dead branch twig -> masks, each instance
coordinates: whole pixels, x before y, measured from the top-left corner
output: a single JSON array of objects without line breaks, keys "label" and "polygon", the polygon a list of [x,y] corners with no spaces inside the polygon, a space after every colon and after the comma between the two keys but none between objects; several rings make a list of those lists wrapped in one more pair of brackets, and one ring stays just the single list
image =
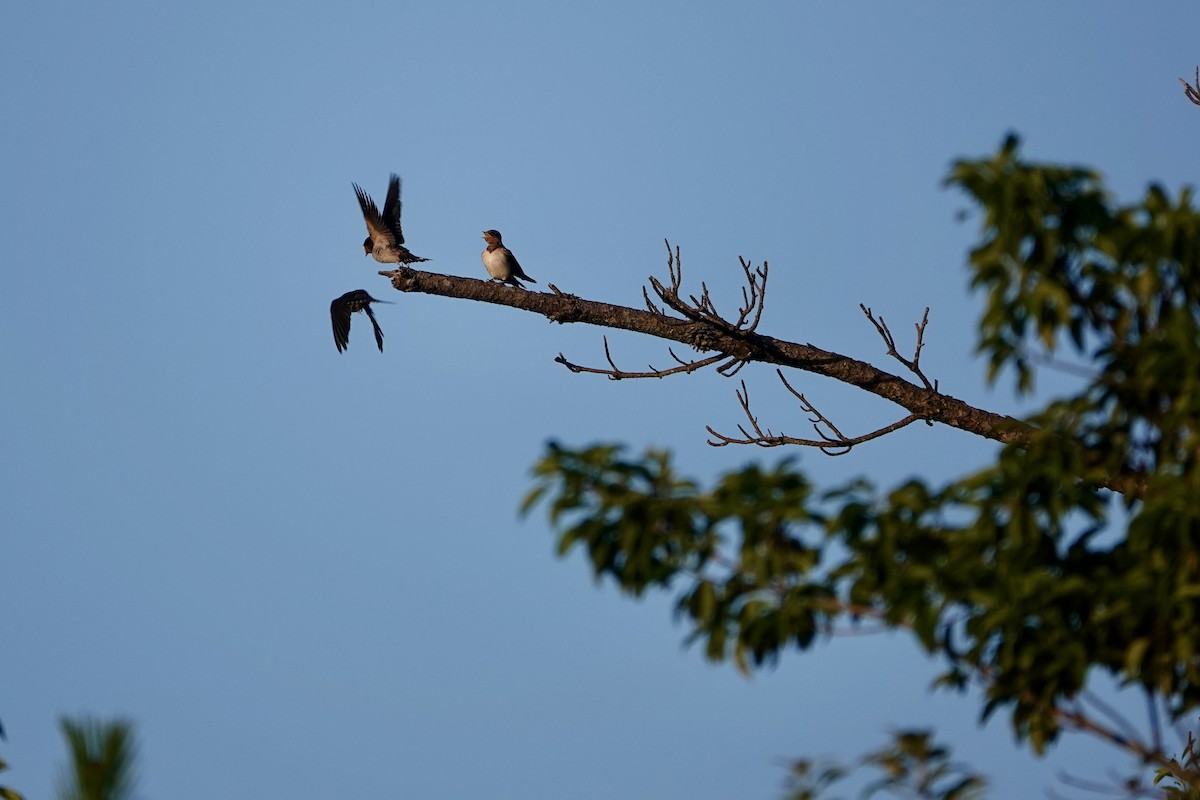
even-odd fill
[{"label": "dead branch twig", "polygon": [[[734,374],[743,362],[759,362],[827,377],[895,403],[923,420],[935,422],[997,442],[1029,448],[1037,435],[1035,428],[1019,420],[975,406],[952,396],[934,391],[863,361],[807,343],[793,342],[757,333],[730,335],[706,325],[635,308],[596,301],[560,292],[515,291],[492,281],[428,272],[397,264],[395,269],[378,271],[397,291],[493,304],[540,315],[557,324],[581,324],[626,331],[695,347],[699,343],[707,344],[709,353],[725,353],[733,361],[722,374]],[[1144,468],[1132,463],[1113,469],[1108,467],[1096,484],[1131,497],[1141,497],[1147,488]],[[1088,451],[1088,464],[1107,465],[1106,451]]]},{"label": "dead branch twig", "polygon": [[[603,339],[606,359],[610,368],[590,367],[572,363],[560,352],[554,361],[563,365],[573,373],[603,374],[613,380],[640,378],[660,378],[679,373],[690,373],[711,365],[728,359],[726,353],[695,361],[683,361],[668,347],[668,351],[679,366],[666,369],[659,369],[649,364],[649,371],[641,372],[631,372],[620,369],[613,360],[606,335]],[[724,364],[718,367],[719,371],[729,366]]]},{"label": "dead branch twig", "polygon": [[[765,429],[760,425],[758,419],[751,411],[748,390],[744,380],[737,394],[738,400],[749,423],[750,430],[738,424],[741,438],[718,433],[711,425],[705,428],[713,438],[707,441],[711,446],[721,447],[733,444],[752,444],[762,447],[793,445],[815,447],[830,456],[844,455],[857,445],[885,435],[917,421],[920,417],[912,414],[894,423],[861,436],[847,437],[801,393],[797,392],[787,381],[781,370],[777,370],[777,374],[784,385],[799,401],[803,410],[812,415],[809,419],[819,439],[803,439]],[[828,434],[822,427],[828,428]]]},{"label": "dead branch twig", "polygon": [[1184,87],[1186,97],[1194,104],[1200,105],[1200,66],[1196,67],[1195,85],[1189,84],[1184,78],[1178,78]]},{"label": "dead branch twig", "polygon": [[[712,349],[708,345],[722,334],[741,337],[753,334],[762,316],[769,265],[764,262],[762,268],[754,268],[741,256],[739,261],[747,281],[741,292],[743,300],[736,321],[726,320],[716,308],[706,282],[702,282],[700,295],[689,294],[685,300],[681,295],[683,277],[681,251],[677,245],[673,250],[668,240],[664,240],[667,250],[667,280],[666,285],[652,275],[648,283],[659,301],[655,303],[646,287],[642,289],[644,303],[650,313],[670,319],[664,308],[672,309],[689,321],[700,323],[711,328],[714,335],[707,336],[699,335],[690,343],[699,351]],[[555,360],[574,372],[602,374],[614,380],[630,378],[660,378],[679,373],[689,373],[717,363],[717,371],[726,378],[735,375],[747,364],[746,359],[724,351],[712,357],[691,361],[680,359],[673,351],[669,354],[680,366],[661,370],[650,365],[649,371],[629,372],[617,368],[605,339],[605,352],[610,368],[587,367],[570,362],[560,353]]]},{"label": "dead branch twig", "polygon": [[938,391],[937,382],[931,383],[921,370],[919,363],[921,352],[924,346],[923,338],[925,329],[928,323],[929,308],[925,307],[921,322],[915,323],[916,335],[916,342],[913,358],[909,360],[900,355],[895,346],[895,339],[882,316],[876,319],[873,314],[871,309],[860,303],[860,308],[871,322],[883,339],[887,348],[887,354],[893,357],[920,378],[926,388],[934,392]]}]

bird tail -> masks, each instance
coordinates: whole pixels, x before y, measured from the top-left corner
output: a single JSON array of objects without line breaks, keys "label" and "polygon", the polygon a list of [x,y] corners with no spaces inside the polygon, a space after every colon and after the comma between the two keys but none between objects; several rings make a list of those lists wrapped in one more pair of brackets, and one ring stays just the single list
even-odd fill
[{"label": "bird tail", "polygon": [[383,352],[383,341],[384,335],[369,305],[366,305],[364,309],[372,324],[374,331],[375,338],[378,348],[381,353]]}]

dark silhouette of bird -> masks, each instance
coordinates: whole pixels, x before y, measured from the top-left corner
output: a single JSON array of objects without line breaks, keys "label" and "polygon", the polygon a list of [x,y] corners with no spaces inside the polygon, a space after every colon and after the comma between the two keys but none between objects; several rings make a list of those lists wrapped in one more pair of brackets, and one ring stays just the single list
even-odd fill
[{"label": "dark silhouette of bird", "polygon": [[400,199],[401,185],[399,176],[393,173],[390,178],[382,214],[373,200],[358,184],[352,184],[359,202],[369,235],[363,242],[365,254],[373,256],[378,262],[407,264],[428,261],[429,259],[414,255],[404,245],[405,241],[401,225],[402,204]]},{"label": "dark silhouette of bird", "polygon": [[349,291],[331,302],[330,311],[334,341],[339,352],[347,350],[351,324],[351,314],[364,310],[373,325],[375,337],[379,351],[383,353],[383,333],[370,307],[370,303],[384,303],[391,304],[391,301],[384,301],[371,297],[364,289]]},{"label": "dark silhouette of bird", "polygon": [[513,254],[508,248],[504,246],[500,232],[494,229],[490,229],[483,232],[483,237],[487,243],[487,247],[481,254],[483,263],[489,275],[494,279],[513,286],[524,288],[518,279],[535,283],[538,282],[526,274]]}]

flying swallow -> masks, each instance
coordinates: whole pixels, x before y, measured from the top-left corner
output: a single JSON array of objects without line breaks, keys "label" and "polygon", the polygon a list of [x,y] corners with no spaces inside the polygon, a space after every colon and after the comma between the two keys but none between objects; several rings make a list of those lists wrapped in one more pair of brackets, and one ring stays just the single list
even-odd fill
[{"label": "flying swallow", "polygon": [[369,236],[362,242],[365,254],[373,256],[378,262],[404,264],[428,261],[428,259],[414,255],[404,245],[404,238],[401,225],[401,216],[402,204],[400,198],[401,185],[399,176],[393,173],[390,178],[382,215],[372,198],[356,184],[352,184],[361,208]]},{"label": "flying swallow", "polygon": [[524,288],[518,279],[536,283],[536,280],[525,274],[519,263],[511,251],[503,245],[502,237],[499,231],[490,229],[483,232],[483,237],[487,243],[487,249],[481,253],[483,263],[489,275],[494,279],[513,286]]},{"label": "flying swallow", "polygon": [[339,353],[347,349],[350,331],[352,313],[364,310],[373,325],[375,337],[379,350],[383,353],[383,333],[369,305],[374,302],[391,304],[391,301],[383,301],[372,297],[364,289],[350,291],[331,302],[330,310],[334,340]]}]

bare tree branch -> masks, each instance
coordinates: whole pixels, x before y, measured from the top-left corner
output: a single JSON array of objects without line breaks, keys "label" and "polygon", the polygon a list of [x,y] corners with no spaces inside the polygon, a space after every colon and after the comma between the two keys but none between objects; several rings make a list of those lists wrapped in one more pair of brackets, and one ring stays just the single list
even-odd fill
[{"label": "bare tree branch", "polygon": [[[805,371],[839,380],[896,403],[919,418],[934,421],[1004,443],[1026,441],[1033,431],[1018,420],[971,406],[956,398],[916,385],[861,361],[806,344],[785,341],[744,330],[735,335],[715,328],[710,322],[679,319],[658,313],[584,299],[556,289],[551,293],[528,291],[519,293],[504,285],[476,279],[431,273],[406,267],[379,273],[390,279],[397,290],[486,302],[538,313],[557,323],[582,323],[634,332],[685,344],[699,350],[723,354],[726,358],[766,363]],[[751,299],[761,298],[760,286]]]},{"label": "bare tree branch", "polygon": [[[1115,730],[1119,730],[1122,736],[1131,741],[1138,740],[1140,736],[1132,722],[1109,704],[1103,701],[1093,693],[1086,690],[1080,693],[1080,704],[1078,708],[1082,709],[1084,703],[1090,704],[1114,724]],[[1155,740],[1159,741],[1159,736],[1152,732]],[[1161,747],[1153,746],[1154,750],[1161,750]]]},{"label": "bare tree branch", "polygon": [[[739,259],[747,279],[747,286],[742,289],[743,303],[736,323],[730,323],[722,317],[715,307],[706,283],[701,283],[702,293],[700,298],[690,294],[686,302],[679,296],[682,283],[682,264],[679,247],[672,250],[669,242],[665,242],[667,249],[667,262],[669,285],[665,286],[653,277],[649,278],[651,287],[664,305],[677,311],[689,320],[707,322],[735,334],[740,331],[753,331],[761,315],[768,266],[752,272],[747,261]],[[611,356],[608,344],[605,339],[605,354],[611,369],[588,367],[568,361],[562,353],[554,360],[574,372],[582,372],[605,375],[613,380],[632,378],[662,378],[673,374],[688,373],[718,363],[717,371],[727,377],[735,375],[747,362],[743,359],[725,353],[697,361],[685,361],[669,349],[670,356],[681,366],[668,369],[659,369],[650,364],[649,371],[631,372],[617,368]],[[642,292],[647,309],[654,314],[670,318],[650,297],[644,286]],[[746,321],[752,312],[756,315],[748,327]],[[699,345],[692,344],[698,349],[707,349]]]},{"label": "bare tree branch", "polygon": [[1195,85],[1189,84],[1184,78],[1179,78],[1185,89],[1185,95],[1194,104],[1200,105],[1200,65],[1196,69]]},{"label": "bare tree branch", "polygon": [[[732,444],[746,445],[753,444],[762,447],[773,447],[785,445],[793,445],[815,447],[827,455],[834,456],[846,454],[856,445],[885,435],[908,425],[921,418],[915,415],[910,415],[896,422],[867,434],[855,437],[847,437],[802,394],[796,391],[788,382],[780,369],[776,372],[784,385],[799,401],[803,410],[812,415],[809,420],[820,439],[816,440],[792,437],[782,433],[776,435],[769,429],[763,429],[751,411],[748,392],[745,382],[741,381],[741,389],[737,391],[738,400],[749,422],[753,433],[740,426],[741,438],[728,436],[720,433],[710,426],[705,429],[716,439],[707,440],[710,445],[720,447]],[[823,431],[822,426],[828,429],[830,433]]]},{"label": "bare tree branch", "polygon": [[1159,713],[1155,694],[1148,688],[1143,686],[1147,705],[1148,719],[1148,723],[1153,739],[1153,745],[1156,750],[1164,750]]},{"label": "bare tree branch", "polygon": [[[727,332],[735,334],[739,332],[754,333],[763,312],[769,268],[765,261],[761,268],[752,269],[750,263],[743,258],[738,257],[747,283],[742,290],[743,303],[736,321],[731,323],[717,311],[705,282],[701,282],[701,296],[689,295],[686,301],[680,295],[683,274],[680,249],[677,245],[673,251],[668,241],[664,241],[667,248],[667,263],[669,284],[665,286],[653,276],[648,279],[653,290],[663,304],[676,311],[687,319],[695,321],[706,321]],[[643,295],[649,309],[657,311],[657,307],[650,299],[644,288]]]},{"label": "bare tree branch", "polygon": [[920,355],[924,345],[923,338],[925,329],[928,323],[929,307],[925,307],[922,321],[915,324],[916,332],[916,341],[914,354],[911,360],[906,359],[898,354],[895,345],[895,340],[881,314],[878,320],[874,317],[870,308],[860,303],[860,308],[871,322],[883,339],[887,347],[887,354],[893,357],[920,378],[926,389],[937,392],[937,382],[931,383],[921,370],[919,365]]},{"label": "bare tree branch", "polygon": [[[1123,777],[1111,768],[1106,771],[1108,783],[1077,777],[1066,771],[1058,771],[1057,776],[1059,781],[1068,786],[1103,796],[1130,799],[1144,797],[1158,797],[1162,795],[1150,786],[1143,786],[1139,776]],[[1048,795],[1056,800],[1070,800],[1051,789]]]},{"label": "bare tree branch", "polygon": [[1064,726],[1073,730],[1089,733],[1137,757],[1147,764],[1151,764],[1171,770],[1172,766],[1170,757],[1164,752],[1156,749],[1136,736],[1131,737],[1117,729],[1102,724],[1090,716],[1077,703],[1071,706],[1066,706],[1055,709],[1055,715]]},{"label": "bare tree branch", "polygon": [[[743,261],[749,284],[743,308],[748,308],[736,323],[715,319],[678,300],[677,288],[669,290],[653,278],[651,284],[664,304],[684,315],[683,320],[664,313],[587,300],[550,286],[551,292],[517,291],[509,286],[488,281],[427,272],[404,266],[378,273],[388,278],[398,291],[443,296],[502,305],[540,314],[557,323],[584,323],[643,334],[689,345],[698,351],[720,354],[725,360],[718,369],[730,376],[752,361],[809,372],[834,379],[889,400],[906,409],[913,418],[940,423],[999,442],[1023,446],[1031,442],[1036,431],[1027,424],[1013,418],[981,409],[924,385],[918,385],[859,360],[806,344],[790,342],[759,334],[754,329],[760,319],[767,275],[766,265],[754,271]],[[1144,492],[1144,478],[1133,469],[1107,476],[1100,485],[1136,496]],[[672,287],[682,281],[677,248],[668,260]]]},{"label": "bare tree branch", "polygon": [[[1115,710],[1105,704],[1093,695],[1087,701],[1101,709],[1104,714],[1114,716],[1118,721],[1116,727],[1103,724],[1086,712],[1079,698],[1053,708],[1054,717],[1066,729],[1085,733],[1106,742],[1135,757],[1144,764],[1163,768],[1173,774],[1192,776],[1192,770],[1181,765],[1160,747],[1144,741],[1127,720]],[[985,691],[992,680],[992,670],[985,665],[968,665],[970,678]]]},{"label": "bare tree branch", "polygon": [[619,380],[629,378],[660,378],[679,373],[689,373],[728,359],[726,355],[722,354],[695,361],[683,361],[668,347],[668,351],[674,360],[678,362],[679,366],[666,369],[658,369],[649,364],[649,371],[641,372],[630,372],[619,369],[612,358],[606,335],[603,339],[606,359],[610,365],[609,369],[589,367],[572,363],[560,352],[554,361],[561,364],[574,373],[586,373],[607,375],[611,380]]}]

